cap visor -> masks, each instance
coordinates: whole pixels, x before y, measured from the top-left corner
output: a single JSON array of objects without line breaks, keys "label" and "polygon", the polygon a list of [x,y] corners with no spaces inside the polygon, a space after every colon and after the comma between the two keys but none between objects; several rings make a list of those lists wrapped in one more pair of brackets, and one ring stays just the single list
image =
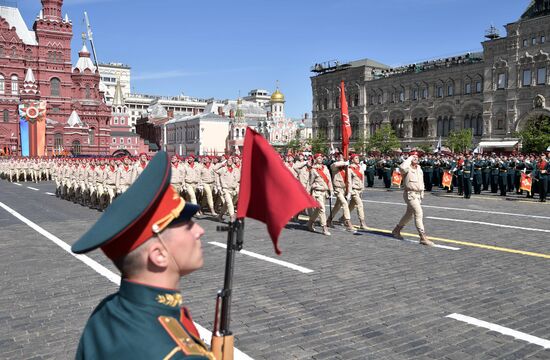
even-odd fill
[{"label": "cap visor", "polygon": [[174,219],[168,226],[171,226],[191,220],[194,215],[199,211],[200,207],[196,204],[186,203],[178,218]]}]

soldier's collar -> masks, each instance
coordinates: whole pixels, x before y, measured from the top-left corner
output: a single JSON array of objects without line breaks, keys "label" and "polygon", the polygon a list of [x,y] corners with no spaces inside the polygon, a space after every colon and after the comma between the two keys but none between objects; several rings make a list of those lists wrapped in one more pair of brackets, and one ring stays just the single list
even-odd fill
[{"label": "soldier's collar", "polygon": [[179,312],[183,302],[183,300],[179,290],[156,287],[122,279],[119,292],[120,296],[132,302],[147,306],[151,306],[164,309],[169,311],[173,311],[177,315]]}]

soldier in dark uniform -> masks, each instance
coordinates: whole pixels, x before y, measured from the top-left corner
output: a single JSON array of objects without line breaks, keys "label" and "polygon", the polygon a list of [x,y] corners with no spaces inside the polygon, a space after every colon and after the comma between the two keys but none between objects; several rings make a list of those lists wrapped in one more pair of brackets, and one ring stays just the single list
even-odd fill
[{"label": "soldier in dark uniform", "polygon": [[514,185],[516,190],[516,194],[522,194],[522,190],[520,190],[521,180],[521,174],[525,168],[526,167],[525,162],[523,155],[520,155],[519,159],[516,162],[515,166]]},{"label": "soldier in dark uniform", "polygon": [[441,187],[441,177],[443,172],[441,168],[441,160],[439,154],[433,159],[434,163],[433,180],[432,184],[438,187]]},{"label": "soldier in dark uniform", "polygon": [[515,168],[517,161],[518,160],[514,157],[510,156],[508,160],[507,185],[507,191],[509,192],[513,192],[515,187],[515,172],[516,174]]},{"label": "soldier in dark uniform", "polygon": [[473,181],[474,193],[477,194],[481,194],[481,191],[483,183],[483,175],[482,173],[485,162],[482,158],[481,154],[477,154],[477,158],[473,163]]},{"label": "soldier in dark uniform", "polygon": [[548,189],[548,175],[550,171],[550,164],[547,160],[545,154],[542,154],[539,160],[536,165],[536,179],[538,180],[539,198],[539,202],[546,202],[546,200]]},{"label": "soldier in dark uniform", "polygon": [[531,192],[527,192],[527,198],[533,198],[534,196],[534,192],[536,192],[537,188],[537,181],[533,180],[536,163],[534,157],[528,158],[530,157],[527,157],[524,162],[525,167],[525,171],[524,169],[526,175],[531,177],[532,180],[531,185]]},{"label": "soldier in dark uniform", "polygon": [[464,159],[462,155],[461,155],[457,161],[454,173],[457,187],[458,195],[461,196],[465,193],[463,191],[464,179],[463,169],[464,163]]},{"label": "soldier in dark uniform", "polygon": [[507,158],[508,157],[504,156],[503,157],[497,160],[497,167],[499,171],[498,184],[498,186],[500,190],[500,196],[506,196],[507,188],[507,183],[508,163]]},{"label": "soldier in dark uniform", "polygon": [[433,180],[434,162],[430,153],[428,155],[424,157],[420,163],[420,167],[421,166],[423,171],[424,177],[425,190],[428,191],[432,191],[433,184]]},{"label": "soldier in dark uniform", "polygon": [[492,156],[490,161],[491,173],[490,179],[492,180],[490,181],[491,187],[491,193],[495,193],[495,195],[498,191],[499,177],[499,167],[500,169],[499,160],[494,156]]},{"label": "soldier in dark uniform", "polygon": [[482,175],[483,187],[483,191],[488,191],[489,189],[489,185],[491,181],[491,163],[487,156],[484,156],[482,162]]},{"label": "soldier in dark uniform", "polygon": [[365,174],[367,182],[367,187],[372,188],[374,184],[376,161],[372,155],[369,155],[365,161],[365,166],[366,166],[365,170]]},{"label": "soldier in dark uniform", "polygon": [[464,162],[463,169],[463,186],[464,198],[466,199],[470,199],[472,191],[472,184],[474,168],[474,164],[471,155],[466,155],[466,158]]},{"label": "soldier in dark uniform", "polygon": [[393,162],[390,158],[389,156],[385,156],[383,160],[380,162],[382,169],[382,174],[385,188],[388,189],[391,187],[391,180],[392,176]]},{"label": "soldier in dark uniform", "polygon": [[171,169],[167,154],[161,150],[143,171],[134,184],[111,205],[93,227],[72,246],[72,251],[79,254],[99,248],[110,258],[121,272],[122,279],[119,291],[105,298],[91,314],[80,340],[75,359],[215,359],[201,339],[188,311],[182,304],[182,297],[179,290],[180,278],[202,267],[203,262],[200,238],[205,231],[191,219],[199,209],[197,205],[187,203],[170,184]]}]

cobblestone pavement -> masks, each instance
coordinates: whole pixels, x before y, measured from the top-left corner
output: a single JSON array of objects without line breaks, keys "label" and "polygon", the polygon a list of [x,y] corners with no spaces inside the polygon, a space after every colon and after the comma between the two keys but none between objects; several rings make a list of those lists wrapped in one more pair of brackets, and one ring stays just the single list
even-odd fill
[{"label": "cobblestone pavement", "polygon": [[[337,226],[331,237],[306,232],[304,224],[290,224],[280,237],[282,256],[275,255],[263,224],[246,220],[245,250],[303,266],[314,271],[308,274],[242,254],[237,255],[232,320],[237,348],[256,359],[550,359],[550,349],[491,330],[446,317],[456,313],[499,325],[550,341],[550,206],[510,196],[508,201],[490,194],[466,200],[440,192],[427,195],[424,202],[425,223],[428,234],[440,240],[435,243],[453,248],[428,248],[416,244],[417,238],[411,235],[404,241],[395,240],[380,230],[391,230],[405,210],[401,192],[374,188],[364,194],[368,226],[377,229],[353,234]],[[81,331],[90,313],[102,298],[117,290],[114,284],[6,210],[10,208],[70,245],[99,217],[100,213],[46,194],[55,190],[52,183],[15,185],[1,181],[0,189],[0,242],[2,290],[0,294],[0,359],[69,359],[73,357]],[[208,230],[203,242],[205,267],[182,281],[183,296],[196,322],[211,329],[216,290],[222,286],[225,250],[208,242],[226,242],[224,234],[215,232],[216,222],[206,218],[198,221]],[[115,273],[115,269],[99,250],[89,256]],[[404,231],[413,235],[415,229],[411,223]],[[511,226],[505,228],[491,224]]]}]

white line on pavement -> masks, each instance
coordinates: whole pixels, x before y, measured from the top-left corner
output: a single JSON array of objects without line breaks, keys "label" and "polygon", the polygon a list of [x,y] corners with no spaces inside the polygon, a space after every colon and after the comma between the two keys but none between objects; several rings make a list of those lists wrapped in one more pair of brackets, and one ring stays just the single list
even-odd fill
[{"label": "white line on pavement", "polygon": [[[94,260],[85,255],[73,254],[69,245],[57,237],[41,227],[1,202],[0,201],[0,206],[5,210],[34,230],[48,239],[76,258],[90,267],[95,271],[117,285],[119,285],[121,280],[120,276],[114,273]],[[210,331],[200,325],[195,323],[201,337],[209,345],[212,335]],[[235,348],[235,359],[240,360],[252,360],[252,358]]]},{"label": "white line on pavement", "polygon": [[[480,210],[461,208],[446,207],[429,205],[424,205],[423,203],[422,208],[432,208],[446,210],[461,211],[468,212],[481,213],[485,213],[497,215],[503,215],[521,217],[527,217],[541,219],[548,219],[550,220],[549,216],[534,215],[513,213],[499,212],[494,211]],[[363,202],[370,203],[387,204],[392,205],[407,206],[403,203],[393,202],[379,201],[369,200],[363,200]]]},{"label": "white line on pavement", "polygon": [[21,186],[23,185],[19,183],[14,183],[14,185]]},{"label": "white line on pavement", "polygon": [[470,324],[476,326],[480,327],[506,335],[511,336],[517,339],[541,346],[546,349],[550,348],[550,340],[548,340],[534,336],[518,331],[505,327],[467,316],[460,314],[455,313],[445,316],[450,318]]},{"label": "white line on pavement", "polygon": [[32,187],[27,187],[27,188],[35,191],[39,191],[39,189]]},{"label": "white line on pavement", "polygon": [[52,196],[57,196],[55,194],[50,192],[46,192],[45,194]]},{"label": "white line on pavement", "polygon": [[[275,259],[262,255],[252,252],[245,250],[241,250],[240,253],[262,260],[283,266],[300,272],[308,274],[314,272],[313,270],[280,260]],[[222,248],[226,248],[226,244],[221,243],[217,242],[209,242],[209,244],[217,246]]]},{"label": "white line on pavement", "polygon": [[550,233],[550,230],[540,229],[530,228],[515,226],[499,224],[485,222],[466,220],[452,219],[448,218],[432,217],[426,217],[427,219],[431,219],[445,221],[459,222],[464,223],[468,223],[484,225],[497,227],[508,228],[523,230],[530,231],[541,232]]}]

